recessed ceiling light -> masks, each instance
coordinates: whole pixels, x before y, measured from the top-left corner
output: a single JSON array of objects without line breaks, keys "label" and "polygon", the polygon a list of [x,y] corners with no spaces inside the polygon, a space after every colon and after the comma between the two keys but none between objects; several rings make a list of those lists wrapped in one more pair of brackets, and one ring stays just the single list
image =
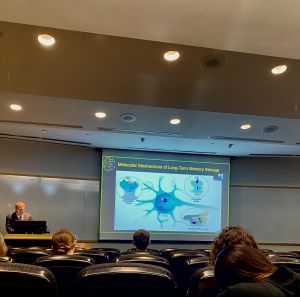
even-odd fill
[{"label": "recessed ceiling light", "polygon": [[271,72],[275,75],[278,75],[283,73],[287,70],[287,66],[285,65],[279,65],[277,66],[273,68],[272,68]]},{"label": "recessed ceiling light", "polygon": [[170,62],[175,61],[180,57],[180,55],[178,51],[168,51],[164,53],[164,58],[165,60]]},{"label": "recessed ceiling light", "polygon": [[102,112],[96,112],[95,115],[97,118],[105,118],[106,117],[106,113]]},{"label": "recessed ceiling light", "polygon": [[172,119],[170,121],[171,124],[176,125],[180,123],[181,122],[180,119],[176,118]]},{"label": "recessed ceiling light", "polygon": [[42,34],[38,36],[38,41],[44,46],[51,46],[55,44],[55,38],[53,36],[46,34]]},{"label": "recessed ceiling light", "polygon": [[240,128],[243,130],[246,130],[251,128],[251,124],[243,124],[243,126],[242,124]]},{"label": "recessed ceiling light", "polygon": [[21,111],[22,110],[22,106],[18,104],[11,104],[10,107],[11,110],[16,111]]}]

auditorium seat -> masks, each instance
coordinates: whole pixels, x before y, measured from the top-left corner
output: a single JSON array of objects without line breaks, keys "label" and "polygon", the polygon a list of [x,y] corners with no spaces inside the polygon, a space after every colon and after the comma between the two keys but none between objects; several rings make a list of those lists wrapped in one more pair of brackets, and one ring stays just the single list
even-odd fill
[{"label": "auditorium seat", "polygon": [[[156,249],[150,249],[148,248],[145,252],[158,256],[160,256],[160,251]],[[137,249],[135,248],[131,248],[129,249],[125,252],[120,253],[122,254],[137,253],[141,252],[142,251],[137,251]]]},{"label": "auditorium seat", "polygon": [[79,291],[80,295],[87,297],[95,297],[99,296],[104,297],[119,296],[142,297],[157,297],[176,296],[176,284],[170,271],[161,267],[146,264],[128,263],[110,263],[106,264],[95,265],[84,269],[79,273],[78,282]]},{"label": "auditorium seat", "polygon": [[16,261],[12,258],[7,256],[0,256],[0,262],[8,262],[13,263]]},{"label": "auditorium seat", "polygon": [[176,279],[176,275],[181,274],[182,272],[183,266],[185,261],[192,258],[202,257],[204,259],[208,259],[207,255],[204,253],[200,251],[194,250],[180,250],[182,251],[178,251],[172,252],[169,256],[169,262],[171,266],[171,269]]},{"label": "auditorium seat", "polygon": [[57,282],[59,296],[72,296],[76,295],[76,280],[78,272],[83,268],[92,265],[96,262],[91,258],[83,256],[73,255],[75,256],[59,255],[50,256],[42,257],[37,260],[35,264],[41,266],[48,268],[54,275]]},{"label": "auditorium seat", "polygon": [[93,250],[101,252],[105,252],[108,256],[110,261],[112,261],[116,258],[120,256],[121,252],[119,249],[111,248],[93,248],[89,250]]},{"label": "auditorium seat", "polygon": [[162,267],[168,269],[170,269],[169,261],[164,258],[152,254],[146,253],[139,252],[141,253],[135,253],[126,255],[122,255],[114,260],[117,263],[141,263],[154,265]]},{"label": "auditorium seat", "polygon": [[296,258],[300,258],[298,254],[297,253],[289,252],[273,252],[269,253],[264,254],[267,255],[268,258],[277,257],[283,257]]},{"label": "auditorium seat", "polygon": [[198,270],[207,267],[208,263],[208,259],[204,257],[197,257],[195,258],[191,258],[186,260],[183,265],[182,276],[180,281],[182,282],[182,286],[186,289],[187,289],[190,281],[194,273]]},{"label": "auditorium seat", "polygon": [[170,268],[171,266],[171,271],[177,283],[179,292],[180,295],[184,293],[186,289],[186,284],[185,286],[186,279],[184,273],[184,264],[186,260],[193,258],[201,257],[204,260],[208,260],[208,258],[206,254],[202,252],[194,250],[184,250],[180,251],[176,251],[170,254],[169,258]]},{"label": "auditorium seat", "polygon": [[219,291],[216,281],[214,277],[214,270],[209,268],[205,268],[197,270],[194,274],[193,274],[191,279],[189,285],[186,297],[215,297],[218,295]]},{"label": "auditorium seat", "polygon": [[300,258],[300,251],[296,251],[298,250],[294,251],[289,251],[289,252],[294,254],[295,252]]},{"label": "auditorium seat", "polygon": [[31,265],[16,263],[8,263],[0,262],[0,291],[2,296],[17,297],[23,296],[26,297],[57,297],[57,291],[56,282],[54,277],[52,273],[47,269],[42,267]]},{"label": "auditorium seat", "polygon": [[164,248],[166,249],[161,249],[160,252],[161,256],[167,259],[168,260],[170,260],[171,254],[175,252],[181,252],[194,254],[195,253],[201,253],[201,255],[206,256],[208,256],[206,251],[204,251],[200,249],[180,249],[168,248]]},{"label": "auditorium seat", "polygon": [[106,263],[110,262],[108,255],[107,256],[106,252],[91,250],[75,250],[74,255],[84,256],[88,257],[93,258],[96,264]]},{"label": "auditorium seat", "polygon": [[174,248],[165,248],[160,250],[160,255],[168,260],[169,259],[169,255],[173,252],[174,252],[178,249]]},{"label": "auditorium seat", "polygon": [[271,253],[274,251],[270,249],[259,249],[261,252],[266,254]]},{"label": "auditorium seat", "polygon": [[300,260],[299,258],[291,257],[271,256],[273,257],[269,257],[270,262],[276,266],[279,266],[284,265],[291,269],[292,270],[298,273],[300,273]]},{"label": "auditorium seat", "polygon": [[50,251],[45,249],[22,248],[18,249],[14,249],[9,251],[8,254],[11,257],[16,261],[14,262],[28,264],[33,264],[39,257],[48,256],[54,254]]}]

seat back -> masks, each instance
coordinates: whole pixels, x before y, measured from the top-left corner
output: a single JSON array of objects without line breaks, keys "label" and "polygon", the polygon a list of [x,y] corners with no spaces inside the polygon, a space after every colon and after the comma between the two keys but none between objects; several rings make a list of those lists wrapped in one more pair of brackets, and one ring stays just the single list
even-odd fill
[{"label": "seat back", "polygon": [[56,282],[54,277],[52,273],[47,269],[39,266],[16,263],[8,263],[0,262],[0,291],[2,296],[5,292],[7,296],[14,297],[24,296],[27,297],[57,297],[57,291]]},{"label": "seat back", "polygon": [[74,253],[74,255],[83,256],[88,257],[94,259],[95,263],[96,264],[107,263],[110,261],[108,255],[106,254],[107,253],[102,251],[88,250],[76,250]]},{"label": "seat back", "polygon": [[57,283],[59,296],[72,296],[76,295],[76,281],[77,275],[82,268],[89,266],[96,262],[91,258],[83,256],[77,256],[55,255],[53,256],[49,256],[38,258],[35,264],[41,266],[48,268],[54,275]]},{"label": "seat back", "polygon": [[[155,256],[160,256],[160,251],[155,249],[148,249],[145,251],[143,251],[148,253],[150,254],[157,255]],[[131,248],[129,249],[125,252],[121,253],[124,254],[135,253],[139,253],[141,252],[136,250],[138,249],[134,248]]]},{"label": "seat back", "polygon": [[107,255],[111,263],[115,258],[116,258],[120,256],[121,252],[119,249],[111,248],[91,248],[93,249],[89,249],[92,250],[101,252],[105,252]]},{"label": "seat back", "polygon": [[207,255],[204,253],[200,251],[194,250],[184,250],[180,251],[176,251],[170,254],[169,258],[169,262],[171,266],[171,270],[176,280],[182,275],[183,269],[184,264],[186,260],[193,258],[201,257],[204,259],[208,259]]},{"label": "seat back", "polygon": [[79,273],[78,282],[79,293],[87,297],[91,296],[95,297],[99,296],[104,297],[118,296],[145,297],[157,297],[174,296],[176,293],[176,284],[170,271],[166,269],[152,265],[132,263],[109,263],[107,264],[96,265],[84,269]]},{"label": "seat back", "polygon": [[273,264],[276,266],[280,266],[284,265],[297,273],[300,273],[300,259],[298,258],[283,257],[277,256],[273,256],[268,258],[272,264]]},{"label": "seat back", "polygon": [[186,297],[199,297],[197,296],[206,297],[216,297],[219,293],[219,289],[216,281],[214,277],[214,270],[211,268],[204,268],[196,271],[193,275],[190,281]]},{"label": "seat back", "polygon": [[149,264],[159,266],[165,268],[169,270],[170,268],[169,262],[165,258],[153,255],[154,254],[144,253],[132,253],[134,254],[122,255],[114,260],[117,263],[138,263]]},{"label": "seat back", "polygon": [[186,289],[188,288],[190,281],[193,275],[197,270],[202,269],[208,266],[208,258],[204,257],[198,257],[194,258],[191,258],[186,260],[183,265],[182,276],[181,282],[183,287]]},{"label": "seat back", "polygon": [[297,253],[293,252],[272,252],[268,253],[265,253],[269,259],[273,257],[283,257],[296,258],[300,258],[300,257]]},{"label": "seat back", "polygon": [[13,258],[6,256],[0,256],[0,262],[7,262],[14,263],[15,262]]},{"label": "seat back", "polygon": [[14,249],[9,251],[8,254],[8,255],[14,259],[16,263],[33,264],[39,257],[48,256],[54,254],[50,251],[45,249],[37,249],[27,248],[21,248],[19,249]]}]

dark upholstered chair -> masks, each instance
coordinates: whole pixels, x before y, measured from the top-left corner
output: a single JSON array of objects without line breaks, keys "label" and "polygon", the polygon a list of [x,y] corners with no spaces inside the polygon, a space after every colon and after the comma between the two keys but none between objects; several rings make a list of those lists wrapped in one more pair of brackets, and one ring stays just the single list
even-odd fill
[{"label": "dark upholstered chair", "polygon": [[96,262],[91,258],[83,256],[78,256],[54,255],[52,256],[42,257],[38,259],[35,264],[41,266],[48,268],[54,275],[57,282],[59,296],[76,296],[76,281],[77,275],[82,268],[89,266]]},{"label": "dark upholstered chair", "polygon": [[169,259],[169,255],[177,250],[176,248],[165,248],[160,250],[160,255],[168,260]]},{"label": "dark upholstered chair", "polygon": [[207,267],[208,263],[208,258],[204,257],[198,257],[194,258],[191,258],[186,260],[183,265],[183,268],[180,281],[182,285],[186,290],[194,273],[198,270]]},{"label": "dark upholstered chair", "polygon": [[300,257],[297,253],[293,252],[272,252],[268,253],[265,253],[269,259],[273,257],[283,257],[296,258],[300,258]]},{"label": "dark upholstered chair", "polygon": [[97,264],[106,263],[110,262],[108,255],[105,252],[92,250],[75,250],[74,255],[90,257],[90,258],[94,259],[96,265]]},{"label": "dark upholstered chair", "polygon": [[170,269],[169,261],[162,257],[147,253],[132,253],[134,254],[122,255],[114,260],[117,263],[138,263],[149,264],[159,266],[168,269]]},{"label": "dark upholstered chair", "polygon": [[7,256],[0,256],[0,262],[8,262],[13,263],[16,261],[12,258]]},{"label": "dark upholstered chair", "polygon": [[112,261],[116,258],[120,256],[121,252],[119,249],[111,248],[91,248],[93,249],[89,249],[92,250],[101,252],[105,252],[108,256],[110,261]]},{"label": "dark upholstered chair", "polygon": [[[155,249],[152,249],[148,248],[147,251],[144,251],[150,254],[157,255],[155,256],[160,256],[160,251]],[[120,254],[136,253],[140,253],[140,251],[137,251],[136,248],[131,248],[129,249],[125,252],[124,252]]]},{"label": "dark upholstered chair", "polygon": [[206,297],[215,297],[218,295],[219,291],[216,281],[214,277],[214,269],[204,268],[196,271],[193,275],[190,281],[186,297],[199,297],[197,296]]},{"label": "dark upholstered chair", "polygon": [[170,260],[171,255],[176,252],[188,253],[192,254],[199,253],[204,256],[208,256],[206,251],[204,251],[200,249],[180,249],[168,248],[164,248],[166,249],[161,249],[160,252],[161,256],[167,259],[168,260]]},{"label": "dark upholstered chair", "polygon": [[193,258],[201,257],[204,259],[208,259],[207,255],[204,253],[200,251],[194,250],[184,250],[180,251],[176,251],[170,254],[169,258],[169,262],[171,266],[171,270],[176,279],[182,275],[183,269],[184,264],[186,260]]},{"label": "dark upholstered chair", "polygon": [[52,252],[44,249],[22,248],[20,249],[14,249],[8,252],[8,255],[14,259],[16,263],[19,263],[32,264],[40,257],[52,255]]},{"label": "dark upholstered chair", "polygon": [[154,265],[131,263],[110,263],[106,264],[95,265],[84,269],[78,274],[78,282],[79,294],[86,297],[109,297],[113,296],[148,297],[158,297],[175,296],[176,292],[176,284],[171,273],[166,269]]},{"label": "dark upholstered chair", "polygon": [[272,264],[276,265],[274,266],[279,266],[284,265],[286,266],[297,273],[300,273],[300,259],[298,258],[294,258],[275,256],[273,256],[268,258]]},{"label": "dark upholstered chair", "polygon": [[57,291],[56,282],[54,277],[52,273],[47,269],[39,266],[16,263],[8,263],[0,262],[0,291],[2,296],[6,295],[12,297],[18,297],[22,296],[27,297],[57,297]]},{"label": "dark upholstered chair", "polygon": [[270,249],[259,249],[262,253],[266,254],[271,253],[274,251]]}]

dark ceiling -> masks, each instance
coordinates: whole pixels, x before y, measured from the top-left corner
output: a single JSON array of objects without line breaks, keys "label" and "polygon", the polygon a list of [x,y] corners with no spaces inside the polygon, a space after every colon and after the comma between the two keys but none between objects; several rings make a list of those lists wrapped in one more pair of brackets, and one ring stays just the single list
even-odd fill
[{"label": "dark ceiling", "polygon": [[[287,118],[300,118],[298,81],[300,76],[300,62],[296,60],[218,50],[158,42],[56,29],[5,22],[0,22],[0,93],[14,93],[112,102],[161,107],[268,116]],[[56,37],[56,43],[53,48],[45,49],[36,42],[37,35],[45,32]],[[176,63],[166,63],[162,58],[164,51],[177,49],[182,55]],[[270,71],[272,67],[285,63],[289,68],[282,76],[273,76]],[[215,63],[221,63],[216,67],[206,67],[205,63]]]}]

